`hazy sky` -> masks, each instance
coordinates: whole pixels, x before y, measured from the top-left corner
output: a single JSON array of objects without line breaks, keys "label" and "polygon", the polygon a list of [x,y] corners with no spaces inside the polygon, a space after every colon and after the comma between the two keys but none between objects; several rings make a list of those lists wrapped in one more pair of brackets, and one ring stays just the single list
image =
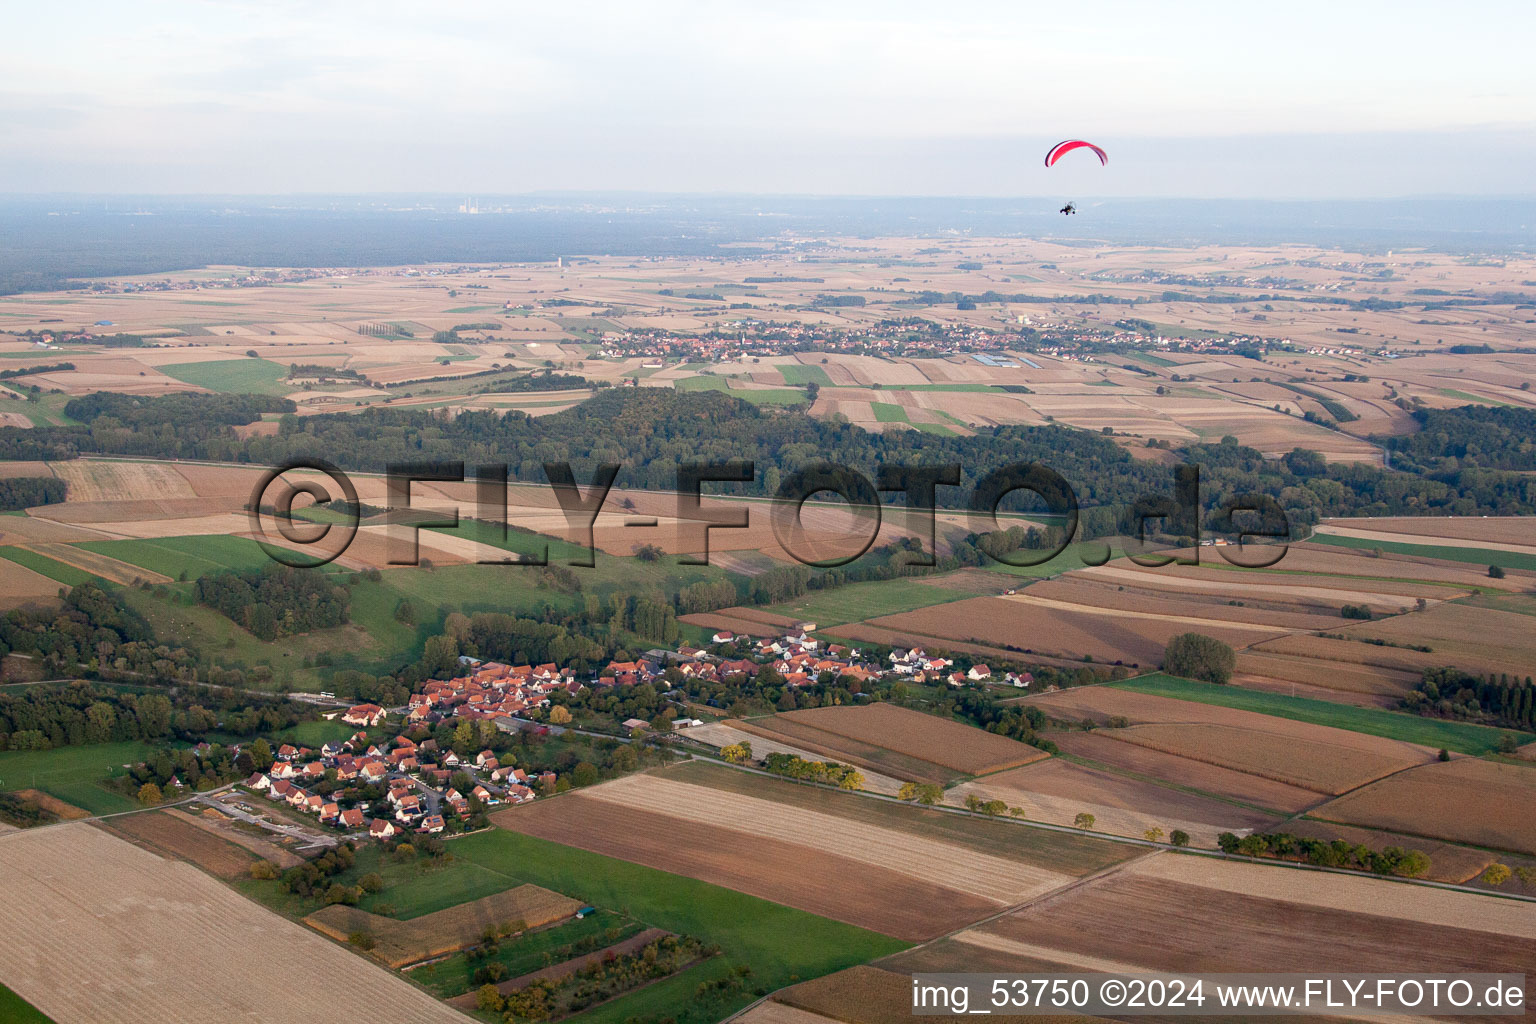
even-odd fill
[{"label": "hazy sky", "polygon": [[[1108,3],[619,3],[391,2],[55,2],[11,7],[0,75],[0,191],[231,193],[410,191],[508,193],[549,189],[879,194],[1305,196],[1385,196],[1432,193],[1532,194],[1536,158],[1536,4],[1480,2]],[[1040,161],[1050,143],[1081,135],[1111,150],[1108,169],[1079,152],[1048,173]]]}]

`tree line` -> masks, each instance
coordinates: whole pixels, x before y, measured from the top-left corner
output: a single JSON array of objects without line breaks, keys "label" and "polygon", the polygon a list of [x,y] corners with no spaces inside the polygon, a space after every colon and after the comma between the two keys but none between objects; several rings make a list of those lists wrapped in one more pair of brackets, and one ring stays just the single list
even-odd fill
[{"label": "tree line", "polygon": [[[536,420],[524,413],[477,410],[450,417],[437,410],[390,408],[283,418],[277,435],[239,438],[231,428],[269,413],[293,411],[292,402],[271,396],[173,395],[154,398],[101,394],[71,400],[65,411],[84,426],[0,429],[0,458],[69,458],[81,452],[144,455],[279,464],[296,458],[325,458],[354,471],[379,472],[402,461],[438,460],[507,465],[514,480],[545,483],[544,463],[570,461],[580,481],[589,479],[599,463],[619,462],[618,487],[674,489],[680,463],[752,459],[757,467],[754,481],[730,486],[745,494],[772,495],[786,476],[814,461],[829,460],[872,477],[878,465],[960,464],[962,486],[938,488],[940,507],[964,508],[977,481],[1002,466],[1035,462],[1051,467],[1071,484],[1083,509],[1084,536],[1103,536],[1126,525],[1128,508],[1141,496],[1172,493],[1169,470],[1135,458],[1108,437],[1058,425],[994,427],[967,437],[943,437],[912,431],[870,433],[850,424],[817,420],[801,412],[760,408],[718,392],[677,392],[647,388],[606,390],[578,406]],[[1426,431],[1389,442],[1401,470],[1304,458],[1275,460],[1232,440],[1178,449],[1186,460],[1201,466],[1202,497],[1207,510],[1242,494],[1257,492],[1275,497],[1293,521],[1305,526],[1324,516],[1525,514],[1536,512],[1536,480],[1516,472],[1536,458],[1520,447],[1519,436],[1532,437],[1528,410],[1472,409],[1424,412]],[[1438,423],[1455,423],[1438,449],[1425,435],[1438,438]],[[1452,453],[1428,462],[1423,447]],[[1492,440],[1476,441],[1473,435],[1486,426]]]},{"label": "tree line", "polygon": [[187,686],[155,692],[138,692],[80,681],[62,685],[31,686],[20,692],[0,694],[0,750],[44,750],[58,747],[129,741],[200,741],[213,731],[243,737],[284,730],[313,715],[313,711],[284,700],[258,698],[228,690]]}]

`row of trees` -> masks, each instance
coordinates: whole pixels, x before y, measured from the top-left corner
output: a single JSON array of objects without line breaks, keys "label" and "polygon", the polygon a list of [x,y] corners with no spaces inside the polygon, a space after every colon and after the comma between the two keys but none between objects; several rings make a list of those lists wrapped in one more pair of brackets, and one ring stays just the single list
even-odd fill
[{"label": "row of trees", "polygon": [[[292,402],[268,396],[176,395],[157,398],[94,394],[70,401],[68,413],[85,426],[0,430],[0,456],[22,458],[10,449],[83,451],[189,457],[277,464],[296,458],[332,458],[348,469],[377,472],[401,461],[439,460],[508,465],[512,479],[545,483],[544,463],[572,461],[578,479],[589,479],[598,463],[621,462],[617,485],[665,490],[676,486],[678,465],[696,460],[752,459],[756,478],[739,486],[744,493],[772,494],[789,473],[826,459],[872,478],[879,465],[959,464],[963,486],[937,489],[941,507],[963,507],[979,479],[1005,465],[1037,462],[1051,467],[1076,489],[1088,537],[1123,529],[1131,507],[1140,496],[1171,492],[1167,469],[1135,458],[1111,439],[1063,426],[1002,426],[965,437],[942,437],[911,431],[871,433],[850,424],[817,420],[803,413],[762,409],[717,392],[681,392],[647,389],[609,389],[583,404],[536,420],[524,414],[477,411],[450,417],[436,411],[402,408],[283,418],[278,435],[239,438],[230,427],[269,412],[291,412]],[[1267,459],[1257,450],[1233,443],[1192,445],[1182,450],[1186,460],[1201,465],[1204,504],[1208,510],[1237,495],[1258,491],[1276,498],[1295,522],[1310,523],[1320,516],[1526,513],[1536,510],[1536,482],[1517,471],[1533,462],[1519,439],[1533,433],[1520,410],[1470,409],[1426,413],[1426,430],[1403,440],[1401,471],[1365,465]]]},{"label": "row of trees", "polygon": [[1270,857],[1326,867],[1354,868],[1381,874],[1421,878],[1430,868],[1430,858],[1420,851],[1393,846],[1377,851],[1363,844],[1353,844],[1337,839],[1331,841],[1282,833],[1254,833],[1240,837],[1228,831],[1218,835],[1218,845],[1223,852],[1253,857]]}]

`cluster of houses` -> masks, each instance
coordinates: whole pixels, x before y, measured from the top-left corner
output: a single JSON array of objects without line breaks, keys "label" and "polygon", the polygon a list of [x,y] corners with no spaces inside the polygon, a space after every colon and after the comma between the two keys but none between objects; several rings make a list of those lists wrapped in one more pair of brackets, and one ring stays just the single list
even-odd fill
[{"label": "cluster of houses", "polygon": [[[359,729],[347,741],[327,743],[318,750],[286,744],[277,749],[271,768],[246,778],[244,787],[316,817],[323,824],[385,840],[403,832],[442,833],[451,816],[467,817],[474,801],[485,807],[533,801],[536,787],[555,783],[552,772],[530,777],[523,769],[500,765],[491,749],[466,758],[428,738],[417,743],[403,734],[374,741],[369,732],[384,723],[390,711],[376,704],[358,704],[333,716]],[[791,686],[810,686],[827,674],[866,680],[889,674],[919,682],[960,686],[997,683],[1023,688],[1034,682],[1030,674],[1009,672],[997,678],[984,663],[959,672],[950,659],[928,655],[921,648],[892,650],[885,664],[861,660],[859,649],[825,643],[810,635],[816,623],[804,622],[779,637],[750,637],[721,631],[710,637],[713,644],[751,653],[750,657],[726,657],[686,646],[674,651],[651,650],[635,661],[612,662],[586,680],[553,664],[515,666],[460,657],[461,676],[425,681],[403,709],[408,725],[431,727],[447,721],[489,721],[505,731],[547,729],[528,720],[528,712],[549,706],[556,691],[576,692],[584,686],[617,687],[656,682],[672,667],[688,678],[715,681],[754,677],[771,667]],[[386,792],[384,798],[350,807],[315,788],[325,780],[341,787],[376,785]],[[475,785],[463,794],[450,782],[457,771],[469,775]]]},{"label": "cluster of houses", "polygon": [[408,699],[407,720],[413,724],[432,724],[449,717],[469,720],[496,719],[517,717],[536,707],[547,707],[550,703],[550,694],[562,688],[573,693],[582,686],[571,669],[560,669],[554,664],[511,666],[496,662],[482,662],[468,657],[459,659],[464,674],[449,680],[430,680]]},{"label": "cluster of houses", "polygon": [[837,644],[824,645],[808,633],[816,628],[815,623],[799,623],[793,632],[777,638],[750,637],[726,631],[718,631],[710,638],[711,644],[750,650],[752,657],[720,657],[705,650],[684,645],[673,651],[653,649],[636,661],[612,662],[600,671],[593,686],[624,686],[655,682],[669,668],[676,668],[686,679],[710,682],[725,682],[737,677],[755,678],[761,670],[772,668],[791,686],[814,685],[824,673],[864,680],[875,678],[883,673],[879,665],[862,662],[858,650]]},{"label": "cluster of houses", "polygon": [[[371,741],[366,731],[358,731],[345,741],[324,744],[319,750],[286,744],[277,749],[271,768],[247,777],[243,786],[299,811],[315,815],[321,823],[346,831],[366,831],[374,838],[387,839],[406,831],[435,835],[447,828],[447,816],[468,817],[474,800],[484,807],[527,802],[535,798],[534,786],[555,781],[552,772],[531,777],[524,769],[500,765],[495,754],[487,748],[470,759],[440,748],[432,738],[417,743],[402,734],[387,740]],[[330,779],[339,785],[377,785],[387,790],[384,799],[346,808],[331,796],[314,791],[315,784]],[[359,705],[348,710],[341,718],[351,724],[363,719],[374,725],[382,722],[385,711],[375,705]],[[452,786],[452,776],[461,771],[475,782],[467,794]]]},{"label": "cluster of houses", "polygon": [[909,324],[886,323],[861,325],[855,330],[828,328],[821,325],[748,319],[731,323],[737,334],[679,335],[657,330],[634,330],[605,333],[600,342],[599,357],[618,359],[634,357],[691,361],[722,362],[782,355],[803,351],[863,353],[871,351],[940,355],[1000,348],[1006,337],[990,329],[960,324],[924,324],[920,331]]},{"label": "cluster of houses", "polygon": [[892,650],[888,657],[891,672],[917,683],[943,683],[954,688],[977,684],[999,684],[1022,688],[1028,688],[1034,681],[1032,673],[1007,671],[997,678],[987,664],[977,663],[964,671],[955,670],[953,661],[947,658],[931,656],[920,648]]}]

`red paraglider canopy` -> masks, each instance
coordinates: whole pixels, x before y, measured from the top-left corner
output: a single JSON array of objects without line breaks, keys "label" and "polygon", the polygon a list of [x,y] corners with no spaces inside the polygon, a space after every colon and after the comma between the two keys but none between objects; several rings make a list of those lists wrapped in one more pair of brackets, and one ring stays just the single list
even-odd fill
[{"label": "red paraglider canopy", "polygon": [[1092,150],[1098,157],[1102,165],[1107,165],[1107,155],[1103,149],[1091,143],[1081,140],[1066,140],[1055,145],[1048,152],[1045,158],[1045,166],[1051,167],[1065,154],[1077,149],[1084,148]]}]

